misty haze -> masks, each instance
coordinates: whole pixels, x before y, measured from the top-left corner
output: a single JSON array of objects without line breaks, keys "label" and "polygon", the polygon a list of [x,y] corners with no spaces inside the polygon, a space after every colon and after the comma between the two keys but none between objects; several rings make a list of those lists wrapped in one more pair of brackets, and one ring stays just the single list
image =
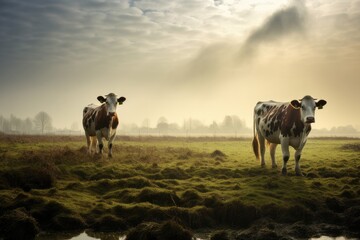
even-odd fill
[{"label": "misty haze", "polygon": [[297,239],[304,240],[333,239],[360,239],[360,113],[358,105],[360,101],[360,0],[170,0],[69,0],[57,1],[35,0],[0,0],[0,240],[99,239],[144,240],[220,240]]},{"label": "misty haze", "polygon": [[252,1],[228,2],[194,1],[186,3],[146,1],[133,1],[95,2],[77,1],[70,3],[46,3],[39,1],[28,2],[18,0],[3,2],[1,7],[0,42],[0,73],[1,89],[0,115],[9,120],[11,116],[22,119],[33,118],[41,110],[51,116],[53,129],[81,130],[82,108],[91,103],[97,104],[96,96],[116,92],[129,98],[127,104],[118,109],[120,127],[131,126],[143,127],[143,122],[148,118],[151,128],[156,128],[159,118],[165,117],[169,123],[177,124],[181,130],[186,119],[197,119],[208,128],[214,121],[219,126],[226,116],[238,116],[247,128],[252,128],[253,108],[257,102],[271,100],[287,102],[309,94],[317,98],[327,99],[329,103],[326,110],[317,115],[318,121],[312,126],[324,132],[333,129],[344,129],[346,136],[350,129],[359,131],[359,112],[353,110],[353,102],[359,102],[359,43],[359,26],[358,22],[359,4],[355,1],[344,2],[334,1],[279,1],[257,2]]}]

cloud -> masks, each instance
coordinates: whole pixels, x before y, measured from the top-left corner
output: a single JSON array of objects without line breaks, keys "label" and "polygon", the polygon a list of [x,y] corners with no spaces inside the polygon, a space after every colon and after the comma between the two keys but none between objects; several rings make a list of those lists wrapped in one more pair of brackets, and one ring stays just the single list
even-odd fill
[{"label": "cloud", "polygon": [[223,79],[230,73],[236,71],[240,68],[244,68],[243,63],[253,59],[261,46],[268,44],[272,44],[278,40],[283,39],[294,33],[303,33],[305,26],[307,13],[302,1],[298,1],[291,4],[291,5],[276,11],[259,26],[254,28],[241,44],[240,38],[227,38],[220,42],[212,43],[202,48],[188,65],[187,80],[202,83],[205,81],[209,83],[211,79],[215,81],[220,77]]},{"label": "cloud", "polygon": [[303,31],[305,26],[306,16],[306,10],[304,5],[299,1],[294,5],[277,11],[271,16],[259,27],[254,30],[247,38],[242,46],[241,46],[238,58],[241,61],[247,60],[255,55],[258,48],[263,44],[267,43],[271,43],[293,33],[298,33]]}]

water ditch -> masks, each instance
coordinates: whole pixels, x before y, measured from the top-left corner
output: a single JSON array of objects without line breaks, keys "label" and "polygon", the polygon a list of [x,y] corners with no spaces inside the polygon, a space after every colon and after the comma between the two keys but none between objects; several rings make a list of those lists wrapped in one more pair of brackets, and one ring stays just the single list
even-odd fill
[{"label": "water ditch", "polygon": [[[112,240],[126,240],[126,235],[124,235],[120,233],[103,233],[88,231],[83,231],[85,232],[77,233],[45,233],[41,234],[36,237],[36,240],[50,240],[54,239],[61,240],[99,240],[103,239]],[[356,238],[349,238],[342,236],[335,237],[325,236],[321,236],[317,237],[313,237],[308,239],[311,240],[356,240]],[[210,240],[210,233],[203,233],[199,234],[195,234],[194,239],[195,240]],[[290,236],[288,236],[292,239],[296,239],[298,238],[293,238]]]}]

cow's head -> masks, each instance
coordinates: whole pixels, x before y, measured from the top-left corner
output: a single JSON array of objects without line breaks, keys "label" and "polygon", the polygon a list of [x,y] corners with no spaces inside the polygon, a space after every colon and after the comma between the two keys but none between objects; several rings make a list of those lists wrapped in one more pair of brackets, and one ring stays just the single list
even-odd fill
[{"label": "cow's head", "polygon": [[101,103],[105,103],[106,104],[107,114],[108,116],[112,116],[115,114],[116,110],[117,103],[118,104],[123,104],[123,102],[127,99],[124,97],[117,98],[117,97],[114,93],[110,93],[107,95],[104,96],[106,97],[100,96],[97,97],[97,98]]},{"label": "cow's head", "polygon": [[305,97],[299,100],[294,100],[290,103],[292,107],[296,109],[300,109],[301,115],[301,120],[305,123],[309,123],[307,124],[314,123],[315,121],[315,110],[317,106],[319,108],[317,109],[322,109],[325,104],[326,106],[326,101],[322,99],[318,101],[310,96],[305,96]]}]

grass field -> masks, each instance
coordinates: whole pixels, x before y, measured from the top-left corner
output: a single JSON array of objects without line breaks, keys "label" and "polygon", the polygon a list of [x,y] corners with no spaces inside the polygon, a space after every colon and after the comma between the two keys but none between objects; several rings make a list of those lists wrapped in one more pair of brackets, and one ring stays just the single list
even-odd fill
[{"label": "grass field", "polygon": [[281,152],[279,147],[277,154],[278,169],[272,169],[269,156],[266,168],[261,168],[251,149],[251,139],[150,137],[141,138],[119,137],[114,144],[112,160],[104,156],[87,156],[84,137],[20,136],[4,136],[0,137],[0,237],[14,236],[18,239],[31,239],[40,231],[80,231],[87,229],[104,232],[122,232],[128,235],[128,239],[141,239],[137,234],[148,231],[158,239],[168,239],[176,232],[177,239],[189,239],[194,232],[208,232],[211,239],[305,239],[320,235],[360,237],[360,139],[309,139],[302,156],[301,165],[305,177],[295,177],[293,153],[288,165],[288,177],[281,176]]}]

